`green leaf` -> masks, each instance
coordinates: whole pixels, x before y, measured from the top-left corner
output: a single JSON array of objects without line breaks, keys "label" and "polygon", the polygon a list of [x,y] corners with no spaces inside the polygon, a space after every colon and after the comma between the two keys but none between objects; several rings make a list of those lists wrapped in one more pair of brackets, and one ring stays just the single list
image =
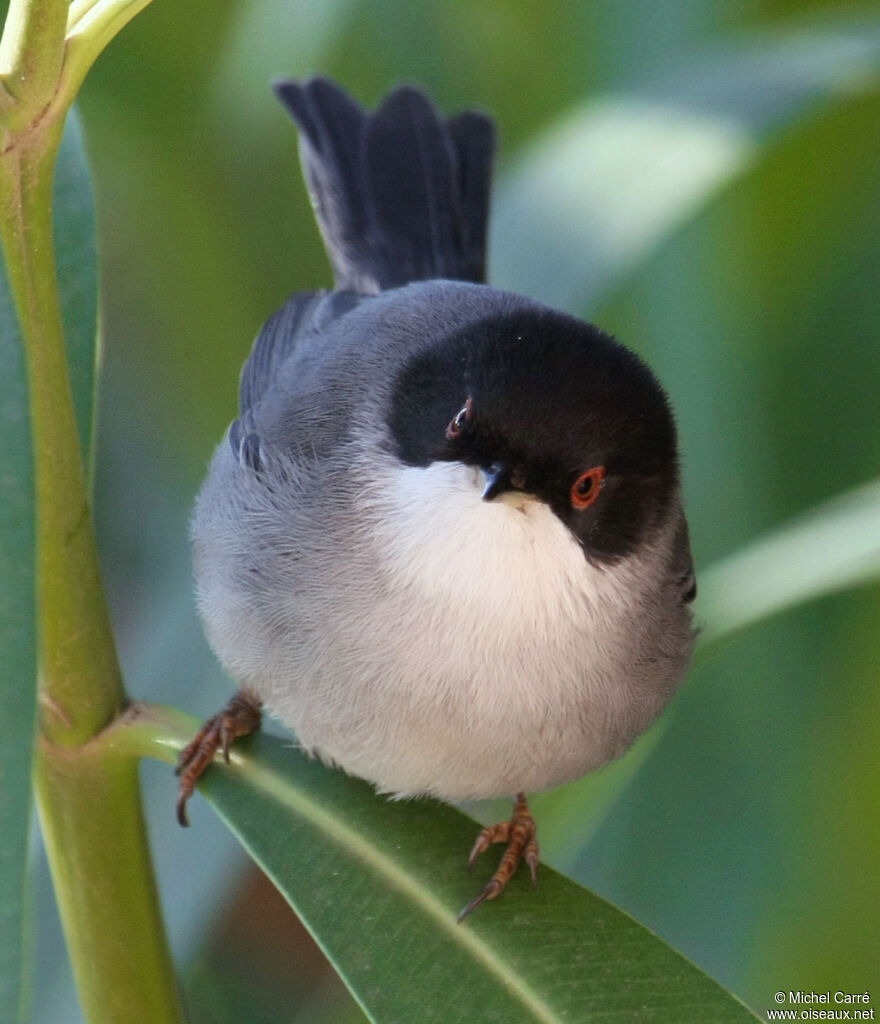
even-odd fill
[{"label": "green leaf", "polygon": [[460,925],[456,913],[489,878],[500,847],[483,857],[473,875],[465,872],[465,859],[479,827],[455,809],[432,801],[393,802],[377,796],[370,786],[310,760],[278,739],[263,735],[246,742],[233,770],[217,765],[202,785],[208,798],[297,912],[373,1021],[545,1021],[693,1022],[699,1024],[755,1020],[748,1009],[679,954],[624,913],[549,868],[541,867],[539,889],[533,891],[521,870],[498,902],[481,908]]},{"label": "green leaf", "polygon": [[711,567],[700,578],[699,616],[707,623],[702,635],[703,643],[710,642],[785,609],[818,597],[880,578],[880,481],[876,481],[829,501]]},{"label": "green leaf", "polygon": [[880,20],[873,18],[861,24],[839,23],[823,28],[766,33],[693,60],[673,75],[627,93],[591,100],[568,114],[529,147],[502,182],[493,213],[492,280],[495,285],[526,293],[553,305],[575,310],[592,308],[725,185],[750,168],[765,152],[760,142],[824,100],[866,92],[880,82]]},{"label": "green leaf", "polygon": [[[27,999],[23,977],[29,944],[28,903],[28,843],[31,814],[31,781],[36,688],[35,559],[33,470],[25,367],[17,319],[4,266],[0,281],[0,429],[3,439],[3,458],[0,467],[0,665],[0,717],[5,731],[0,750],[0,936],[0,1021],[22,1020]],[[55,229],[59,260],[59,281],[77,420],[85,453],[92,430],[94,401],[95,328],[97,292],[93,206],[76,119],[71,117],[61,150],[55,188]]]}]

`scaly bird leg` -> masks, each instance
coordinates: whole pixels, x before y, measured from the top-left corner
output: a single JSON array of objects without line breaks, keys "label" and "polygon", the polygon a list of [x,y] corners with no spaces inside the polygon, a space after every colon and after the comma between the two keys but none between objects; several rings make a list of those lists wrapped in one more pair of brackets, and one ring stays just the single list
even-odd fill
[{"label": "scaly bird leg", "polygon": [[241,690],[235,694],[220,713],[207,720],[189,744],[181,752],[175,774],[180,777],[177,813],[178,822],[183,826],[189,826],[186,810],[187,802],[194,792],[196,784],[213,760],[218,749],[222,749],[225,762],[229,764],[229,750],[234,739],[247,735],[259,729],[261,724],[261,702],[251,691]]},{"label": "scaly bird leg", "polygon": [[502,892],[515,872],[521,860],[525,859],[529,867],[533,886],[537,885],[537,871],[539,855],[535,824],[524,793],[519,793],[516,799],[511,820],[482,829],[469,856],[468,867],[472,868],[478,856],[487,850],[492,843],[503,842],[508,844],[497,870],[483,890],[461,911],[458,918],[459,922],[485,901],[496,899]]}]

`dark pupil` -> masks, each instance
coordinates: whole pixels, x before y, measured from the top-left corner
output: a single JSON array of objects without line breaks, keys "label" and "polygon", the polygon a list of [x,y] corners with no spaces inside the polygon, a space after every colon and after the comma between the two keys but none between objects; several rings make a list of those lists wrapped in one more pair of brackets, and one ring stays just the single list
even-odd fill
[{"label": "dark pupil", "polygon": [[587,496],[593,488],[593,478],[588,476],[580,480],[577,487],[578,493],[582,496]]}]

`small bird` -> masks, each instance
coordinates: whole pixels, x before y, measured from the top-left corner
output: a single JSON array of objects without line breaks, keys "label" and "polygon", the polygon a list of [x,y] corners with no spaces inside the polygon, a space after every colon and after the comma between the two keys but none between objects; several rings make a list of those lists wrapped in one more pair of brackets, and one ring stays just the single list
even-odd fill
[{"label": "small bird", "polygon": [[645,363],[598,327],[485,283],[486,241],[495,132],[491,118],[472,110],[444,120],[419,88],[400,86],[369,114],[330,79],[276,83],[275,91],[299,127],[303,170],[335,277],[335,290],[296,293],[263,325],[241,374],[239,413],[214,455],[191,521],[197,598],[209,642],[241,690],[182,752],[178,818],[186,825],[185,803],[217,750],[258,727],[263,706],[294,732],[303,749],[399,798],[426,795],[453,802],[506,795],[516,798],[512,818],[480,832],[469,862],[496,841],[508,844],[498,870],[460,916],[500,894],[523,858],[536,878],[539,846],[526,795],[579,777],[621,755],[664,707],[686,671],[693,642],[690,606],[696,587],[680,485],[676,429],[667,396]]}]

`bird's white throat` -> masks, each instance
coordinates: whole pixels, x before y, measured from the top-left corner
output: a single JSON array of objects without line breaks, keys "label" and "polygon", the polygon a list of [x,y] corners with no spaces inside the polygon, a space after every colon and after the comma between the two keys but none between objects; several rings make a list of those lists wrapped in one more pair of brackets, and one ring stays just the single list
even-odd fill
[{"label": "bird's white throat", "polygon": [[563,627],[566,622],[582,621],[590,606],[602,619],[628,596],[617,573],[589,563],[573,534],[543,501],[517,492],[508,500],[485,501],[480,497],[486,481],[480,469],[453,462],[437,462],[425,467],[386,466],[380,484],[382,500],[373,524],[378,539],[398,579],[404,579],[423,596],[453,603],[478,615],[482,621],[521,619],[523,626],[534,630],[537,625]]}]

